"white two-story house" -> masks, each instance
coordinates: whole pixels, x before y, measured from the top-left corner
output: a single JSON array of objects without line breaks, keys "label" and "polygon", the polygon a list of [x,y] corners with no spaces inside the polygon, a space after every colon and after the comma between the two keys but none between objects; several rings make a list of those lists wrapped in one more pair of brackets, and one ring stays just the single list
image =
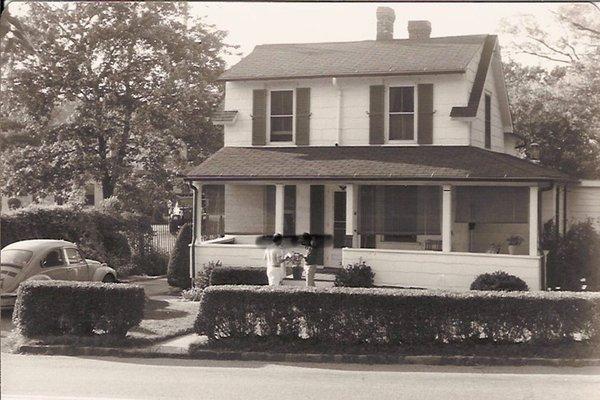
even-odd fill
[{"label": "white two-story house", "polygon": [[[204,162],[186,172],[185,179],[192,183],[198,200],[200,191],[222,193],[224,218],[224,238],[201,242],[201,202],[195,201],[195,238],[192,248],[191,273],[210,260],[234,266],[263,266],[263,246],[258,238],[278,233],[291,237],[305,232],[326,237],[321,256],[323,266],[336,267],[363,260],[374,269],[376,285],[388,286],[467,289],[477,274],[502,270],[521,277],[534,290],[544,288],[543,254],[538,243],[543,222],[553,218],[563,230],[566,225],[565,188],[578,182],[566,175],[517,157],[518,134],[513,131],[498,42],[494,34],[430,38],[431,26],[428,21],[409,21],[407,39],[393,39],[394,11],[384,6],[377,11],[377,39],[353,42],[260,45],[220,77],[226,87],[224,110],[214,117],[215,123],[224,125],[224,147]],[[524,242],[509,255],[507,237],[521,236]]]}]

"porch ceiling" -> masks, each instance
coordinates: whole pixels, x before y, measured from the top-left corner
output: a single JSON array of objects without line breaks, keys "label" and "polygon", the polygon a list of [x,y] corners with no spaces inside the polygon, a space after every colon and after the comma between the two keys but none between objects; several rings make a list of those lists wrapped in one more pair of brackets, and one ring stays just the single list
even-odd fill
[{"label": "porch ceiling", "polygon": [[201,164],[186,171],[183,175],[186,180],[223,181],[230,180],[263,180],[278,179],[317,180],[423,180],[446,181],[450,180],[499,181],[575,181],[571,177],[558,171],[540,166],[513,156],[470,146],[417,146],[403,147],[381,146],[307,147],[224,147]]}]

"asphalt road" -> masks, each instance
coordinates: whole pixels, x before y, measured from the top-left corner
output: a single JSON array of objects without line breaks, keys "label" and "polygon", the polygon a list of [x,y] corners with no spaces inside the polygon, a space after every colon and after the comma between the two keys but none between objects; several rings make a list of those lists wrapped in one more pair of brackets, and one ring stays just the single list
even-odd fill
[{"label": "asphalt road", "polygon": [[262,400],[311,399],[462,399],[492,400],[497,399],[570,399],[600,399],[600,368],[500,367],[383,366],[325,364],[295,364],[252,362],[157,359],[83,358],[76,357],[15,355],[3,353],[2,358],[2,399],[191,399],[258,399]]}]

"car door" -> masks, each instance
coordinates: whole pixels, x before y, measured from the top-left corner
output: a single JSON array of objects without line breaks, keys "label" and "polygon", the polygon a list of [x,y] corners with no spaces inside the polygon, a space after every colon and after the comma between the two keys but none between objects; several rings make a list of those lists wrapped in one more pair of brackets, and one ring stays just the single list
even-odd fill
[{"label": "car door", "polygon": [[41,274],[46,275],[54,280],[71,280],[70,268],[68,264],[65,259],[63,249],[59,247],[60,248],[51,249],[46,255],[40,264],[41,270]]},{"label": "car door", "polygon": [[87,263],[77,248],[73,247],[65,247],[64,250],[66,259],[69,265],[71,280],[84,281],[90,280],[89,269]]}]

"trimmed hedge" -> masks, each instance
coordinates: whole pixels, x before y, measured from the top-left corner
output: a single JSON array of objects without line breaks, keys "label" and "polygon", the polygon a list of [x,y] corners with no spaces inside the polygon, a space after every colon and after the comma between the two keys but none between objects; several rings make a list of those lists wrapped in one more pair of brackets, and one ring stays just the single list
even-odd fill
[{"label": "trimmed hedge", "polygon": [[95,330],[101,330],[112,335],[125,336],[128,330],[140,323],[143,317],[145,302],[144,290],[141,286],[109,283],[57,281],[25,281],[20,286],[17,293],[17,298],[13,314],[13,320],[19,332],[26,337],[52,336],[69,334],[85,336],[93,334]]},{"label": "trimmed hedge", "polygon": [[191,284],[190,273],[190,248],[189,246],[192,240],[192,224],[186,223],[181,228],[177,236],[175,244],[171,252],[168,264],[167,273],[167,281],[170,286],[186,289],[190,288]]},{"label": "trimmed hedge", "polygon": [[507,273],[503,271],[497,271],[493,273],[485,273],[478,276],[477,277],[470,286],[470,290],[499,291],[528,291],[529,289],[525,281],[518,277]]},{"label": "trimmed hedge", "polygon": [[212,271],[210,277],[210,286],[217,285],[268,285],[268,280],[266,272],[266,268],[258,267],[215,267]]},{"label": "trimmed hedge", "polygon": [[148,247],[153,235],[152,229],[149,219],[140,215],[124,212],[112,212],[95,208],[84,208],[74,205],[56,206],[30,205],[32,206],[1,214],[0,221],[2,234],[1,239],[1,248],[18,241],[30,239],[61,239],[76,243],[88,258],[107,263],[121,273],[128,269],[139,269],[143,271],[144,265],[132,265],[132,255],[143,254]]},{"label": "trimmed hedge", "polygon": [[197,333],[207,335],[211,341],[223,338],[274,337],[285,340],[311,339],[323,343],[351,345],[356,344],[382,344],[391,345],[435,343],[530,343],[545,344],[561,342],[573,342],[579,339],[598,341],[600,336],[600,294],[563,292],[448,292],[423,290],[383,289],[222,286],[206,288],[202,297],[195,327]]}]

